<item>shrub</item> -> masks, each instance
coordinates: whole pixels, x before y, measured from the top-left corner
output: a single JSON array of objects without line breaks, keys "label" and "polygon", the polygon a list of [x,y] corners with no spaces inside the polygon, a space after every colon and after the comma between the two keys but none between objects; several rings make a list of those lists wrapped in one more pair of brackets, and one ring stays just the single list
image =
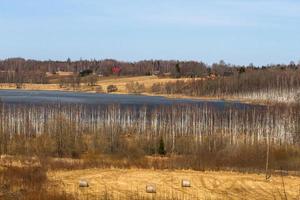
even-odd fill
[{"label": "shrub", "polygon": [[151,92],[154,93],[158,94],[159,93],[164,93],[162,91],[163,85],[160,83],[154,83],[151,88]]},{"label": "shrub", "polygon": [[108,86],[107,87],[107,92],[109,93],[113,92],[117,92],[118,90],[117,86],[115,85],[110,85]]},{"label": "shrub", "polygon": [[93,73],[93,71],[89,69],[84,70],[80,71],[80,73],[79,73],[81,77],[87,76]]},{"label": "shrub", "polygon": [[96,75],[91,75],[93,74],[89,75],[88,75],[82,78],[82,82],[88,85],[89,86],[95,86],[97,82],[98,78],[98,76]]},{"label": "shrub", "polygon": [[35,166],[27,167],[22,167],[10,166],[2,170],[1,169],[0,178],[0,198],[10,200],[17,199],[40,200],[55,199],[60,200],[64,200],[68,199],[73,200],[76,198],[71,195],[68,195],[57,187],[47,179],[46,170],[44,167],[40,166],[34,167]]},{"label": "shrub", "polygon": [[143,93],[145,91],[145,87],[144,84],[141,84],[137,82],[130,82],[132,83],[127,83],[126,86],[127,91],[130,93],[136,93],[134,94]]}]

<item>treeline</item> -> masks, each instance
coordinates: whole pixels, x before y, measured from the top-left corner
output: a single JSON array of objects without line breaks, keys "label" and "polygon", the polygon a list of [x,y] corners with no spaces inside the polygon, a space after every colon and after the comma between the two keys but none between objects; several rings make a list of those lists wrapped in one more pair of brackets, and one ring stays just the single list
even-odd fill
[{"label": "treeline", "polygon": [[241,168],[255,168],[264,169],[266,157],[266,149],[270,147],[270,167],[274,169],[282,168],[292,170],[299,169],[300,165],[299,159],[300,153],[300,109],[299,105],[288,106],[280,105],[269,107],[258,106],[246,107],[225,106],[225,108],[219,108],[208,105],[180,105],[149,107],[145,106],[141,107],[111,105],[107,106],[69,105],[52,104],[47,106],[20,105],[16,104],[9,105],[3,104],[0,108],[0,154],[61,157],[68,157],[79,158],[87,154],[100,155],[117,155],[130,159],[137,159],[147,155],[173,155],[182,156],[186,159],[172,164],[178,167],[182,167],[199,169],[224,167]]},{"label": "treeline", "polygon": [[134,62],[122,62],[115,60],[88,60],[72,61],[69,59],[66,61],[45,61],[27,60],[20,58],[14,58],[0,61],[0,71],[13,72],[17,71],[30,72],[40,72],[44,73],[48,72],[53,73],[60,71],[65,71],[70,72],[79,73],[85,70],[92,70],[92,72],[106,76],[113,75],[114,73],[112,69],[114,67],[120,67],[121,69],[120,75],[138,76],[145,75],[151,75],[154,73],[160,74],[167,73],[176,73],[176,65],[179,64],[181,69],[180,72],[183,75],[191,75],[193,72],[195,75],[202,76],[207,74],[207,65],[201,62],[193,62],[195,61],[188,62],[172,61],[154,60]]},{"label": "treeline", "polygon": [[225,97],[244,97],[256,99],[274,100],[290,102],[300,100],[300,70],[286,70],[282,69],[280,70],[265,70],[253,71],[246,73],[241,73],[237,75],[228,77],[219,77],[215,79],[182,81],[172,82],[163,84],[159,83],[153,85],[151,89],[152,93],[165,94],[180,94],[192,96]]},{"label": "treeline", "polygon": [[229,64],[222,61],[209,65],[202,62],[188,61],[179,61],[173,60],[169,61],[159,60],[151,60],[135,62],[122,62],[114,60],[86,60],[72,61],[69,59],[65,61],[45,61],[27,60],[20,58],[14,58],[12,59],[0,60],[0,78],[1,82],[13,82],[17,79],[21,79],[26,82],[45,83],[47,79],[45,77],[46,72],[52,73],[54,74],[59,71],[72,72],[78,74],[86,70],[90,70],[91,72],[105,76],[109,76],[115,74],[113,68],[117,66],[122,69],[118,75],[131,76],[139,76],[150,75],[171,76],[176,78],[183,77],[205,77],[214,74],[214,75],[224,77],[237,75],[241,73],[246,73],[254,71],[277,70],[294,70],[300,68],[300,63],[296,64],[292,62],[288,64],[262,66],[258,67],[251,64],[247,66],[242,66]]}]

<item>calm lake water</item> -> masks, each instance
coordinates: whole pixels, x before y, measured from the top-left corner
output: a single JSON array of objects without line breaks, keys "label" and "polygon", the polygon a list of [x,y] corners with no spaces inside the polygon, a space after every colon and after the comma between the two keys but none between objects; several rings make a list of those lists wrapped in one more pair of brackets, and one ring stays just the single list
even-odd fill
[{"label": "calm lake water", "polygon": [[237,102],[228,102],[220,100],[218,101],[198,100],[192,99],[172,99],[163,97],[155,96],[130,95],[108,94],[102,94],[84,93],[74,92],[52,91],[38,91],[16,90],[0,90],[0,100],[6,104],[50,104],[57,103],[76,104],[99,105],[115,104],[124,105],[137,105],[135,106],[144,105],[150,106],[161,105],[184,104],[208,104],[212,106],[220,107],[224,107],[228,105],[232,105],[240,107],[251,107],[253,106]]}]

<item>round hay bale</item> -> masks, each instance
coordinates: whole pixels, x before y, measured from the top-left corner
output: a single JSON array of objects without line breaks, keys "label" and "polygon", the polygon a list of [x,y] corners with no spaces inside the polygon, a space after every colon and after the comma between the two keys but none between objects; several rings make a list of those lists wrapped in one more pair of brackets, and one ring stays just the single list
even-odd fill
[{"label": "round hay bale", "polygon": [[146,192],[149,193],[156,193],[156,186],[152,184],[148,184],[150,185],[146,185]]},{"label": "round hay bale", "polygon": [[182,187],[191,187],[191,182],[188,180],[184,180],[186,179],[182,180],[182,185],[181,183]]},{"label": "round hay bale", "polygon": [[79,183],[79,187],[89,187],[89,186],[88,182],[84,180],[80,180]]}]

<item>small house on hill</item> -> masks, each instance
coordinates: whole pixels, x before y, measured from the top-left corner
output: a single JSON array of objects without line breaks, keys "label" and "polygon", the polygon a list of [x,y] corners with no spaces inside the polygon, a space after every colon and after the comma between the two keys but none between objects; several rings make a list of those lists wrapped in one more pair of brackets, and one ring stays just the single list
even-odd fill
[{"label": "small house on hill", "polygon": [[112,73],[115,74],[120,75],[121,69],[122,68],[118,66],[114,66],[112,69]]}]

